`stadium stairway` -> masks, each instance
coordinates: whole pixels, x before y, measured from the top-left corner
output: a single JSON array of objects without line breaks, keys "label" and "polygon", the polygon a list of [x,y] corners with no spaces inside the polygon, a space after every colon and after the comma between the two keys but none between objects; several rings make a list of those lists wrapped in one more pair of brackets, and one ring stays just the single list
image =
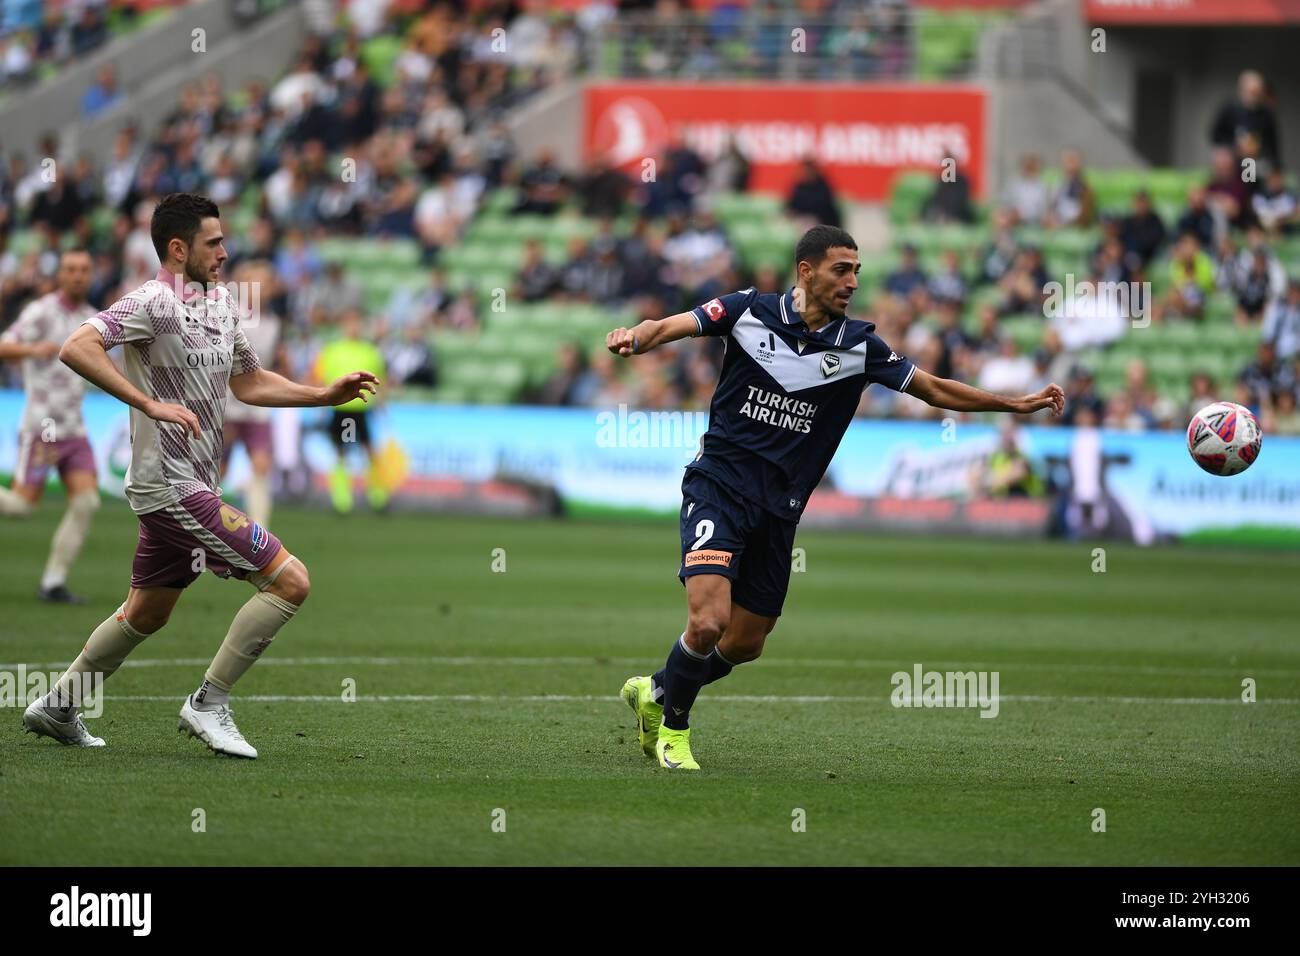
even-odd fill
[{"label": "stadium stairway", "polygon": [[[249,75],[277,75],[288,60],[270,57],[278,48],[286,59],[296,49],[302,34],[301,13],[296,3],[251,26],[248,31],[242,30],[229,0],[198,0],[184,8],[183,15],[164,10],[151,11],[131,32],[117,31],[101,49],[68,65],[35,86],[0,101],[0,125],[7,143],[35,143],[49,130],[59,130],[64,152],[88,151],[96,155],[107,155],[115,132],[128,115],[142,121],[149,116],[161,117],[175,107],[177,85],[164,86],[165,94],[156,100],[146,95],[148,90],[157,90],[165,77],[168,84],[185,83],[215,68],[216,50],[229,42],[237,44],[273,19],[299,24],[293,35],[281,38],[275,46],[247,45],[240,52],[244,73],[222,71],[227,84]],[[84,123],[81,110],[82,97],[105,63],[114,64],[124,101],[104,112],[94,123]],[[204,30],[208,53],[197,57],[192,48],[194,30]]]}]

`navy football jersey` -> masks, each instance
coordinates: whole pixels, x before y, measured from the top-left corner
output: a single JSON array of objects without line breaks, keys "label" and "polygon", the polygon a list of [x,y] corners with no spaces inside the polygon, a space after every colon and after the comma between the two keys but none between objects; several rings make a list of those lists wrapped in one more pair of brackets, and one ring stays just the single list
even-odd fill
[{"label": "navy football jersey", "polygon": [[686,468],[702,470],[732,490],[783,518],[798,521],[810,494],[822,478],[858,406],[862,391],[873,381],[902,392],[915,374],[915,365],[875,336],[873,323],[841,316],[812,333],[794,308],[792,289],[783,294],[759,294],[752,288],[718,297],[693,310],[700,334],[723,337],[725,357],[711,405],[709,426],[696,459]]}]

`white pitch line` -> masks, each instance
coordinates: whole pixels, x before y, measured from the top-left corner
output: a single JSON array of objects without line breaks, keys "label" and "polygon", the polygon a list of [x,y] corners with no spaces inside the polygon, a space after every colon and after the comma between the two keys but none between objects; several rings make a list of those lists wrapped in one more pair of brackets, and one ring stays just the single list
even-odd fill
[{"label": "white pitch line", "polygon": [[[552,666],[611,665],[649,667],[652,661],[644,657],[546,656],[479,656],[379,657],[373,656],[303,657],[265,657],[259,659],[259,666],[394,666],[425,665],[455,667],[482,666]],[[1300,676],[1300,670],[1241,665],[1221,668],[1186,668],[1149,665],[969,661],[929,659],[922,662],[928,668],[1000,671],[1063,671],[1208,677],[1263,674],[1282,677]],[[849,669],[892,668],[911,669],[915,661],[871,659],[794,658],[773,657],[762,659],[760,667]],[[143,658],[124,661],[123,668],[170,667],[197,667],[210,665],[211,658],[187,658],[157,659]],[[69,661],[54,662],[0,663],[0,670],[22,667],[29,669],[66,669]]]},{"label": "white pitch line", "polygon": [[[375,695],[359,696],[352,702],[363,703],[411,702],[618,702],[621,697],[606,695],[478,695],[471,694],[417,695]],[[1243,703],[1239,698],[1178,698],[1029,695],[1002,695],[997,698],[998,702],[1133,704],[1223,705]],[[707,698],[708,702],[763,703],[876,703],[890,701],[890,696],[764,695],[714,695]],[[344,703],[340,695],[238,695],[235,699],[241,702]],[[145,702],[177,700],[176,695],[106,695],[104,700]],[[1257,703],[1299,705],[1300,699],[1284,699],[1264,698]],[[951,708],[956,702],[955,698],[947,698],[944,705]],[[965,709],[976,709],[969,698]]]}]

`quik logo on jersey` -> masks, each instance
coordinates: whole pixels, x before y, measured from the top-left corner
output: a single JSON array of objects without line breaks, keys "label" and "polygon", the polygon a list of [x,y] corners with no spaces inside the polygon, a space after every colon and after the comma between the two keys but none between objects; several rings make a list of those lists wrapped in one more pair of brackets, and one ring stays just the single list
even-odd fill
[{"label": "quik logo on jersey", "polygon": [[839,355],[835,353],[828,352],[823,354],[821,361],[821,369],[823,376],[828,378],[834,376],[841,368],[841,359]]}]

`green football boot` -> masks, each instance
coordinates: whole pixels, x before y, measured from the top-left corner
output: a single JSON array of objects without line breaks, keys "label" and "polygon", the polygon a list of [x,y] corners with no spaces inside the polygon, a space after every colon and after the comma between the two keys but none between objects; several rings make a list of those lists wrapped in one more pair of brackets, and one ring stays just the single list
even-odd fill
[{"label": "green football boot", "polygon": [[699,771],[701,767],[692,756],[689,741],[690,730],[676,730],[661,726],[656,744],[656,755],[660,765],[666,769]]},{"label": "green football boot", "polygon": [[637,717],[640,746],[645,755],[651,758],[656,758],[656,744],[659,735],[663,712],[663,706],[653,700],[651,678],[647,676],[630,677],[623,686],[621,696]]}]

